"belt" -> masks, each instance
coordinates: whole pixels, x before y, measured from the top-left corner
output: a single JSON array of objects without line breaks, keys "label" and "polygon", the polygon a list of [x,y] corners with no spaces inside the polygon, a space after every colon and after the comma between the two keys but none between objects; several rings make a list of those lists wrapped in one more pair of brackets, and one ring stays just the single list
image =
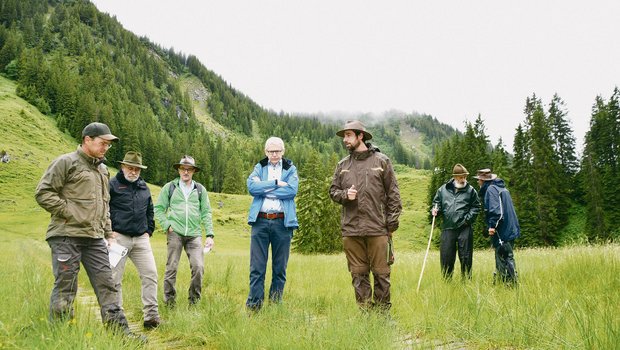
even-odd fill
[{"label": "belt", "polygon": [[269,213],[259,212],[258,217],[264,218],[269,220],[278,219],[284,218],[284,213]]}]

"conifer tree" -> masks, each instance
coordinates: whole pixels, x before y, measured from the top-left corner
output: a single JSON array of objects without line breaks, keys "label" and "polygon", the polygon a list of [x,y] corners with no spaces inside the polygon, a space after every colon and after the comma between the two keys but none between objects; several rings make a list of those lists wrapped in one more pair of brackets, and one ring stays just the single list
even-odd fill
[{"label": "conifer tree", "polygon": [[331,184],[331,177],[326,174],[325,166],[320,157],[319,153],[312,150],[310,156],[300,172],[304,174],[300,179],[298,194],[296,199],[299,228],[294,235],[292,244],[295,251],[305,254],[328,254],[342,251],[342,244],[340,228],[340,217],[341,209],[329,198],[329,188]]}]

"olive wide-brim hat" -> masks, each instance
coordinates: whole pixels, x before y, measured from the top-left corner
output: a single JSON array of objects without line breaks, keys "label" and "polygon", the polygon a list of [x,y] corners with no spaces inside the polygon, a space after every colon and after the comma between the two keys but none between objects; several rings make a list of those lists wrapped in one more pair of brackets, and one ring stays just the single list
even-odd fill
[{"label": "olive wide-brim hat", "polygon": [[454,165],[453,170],[452,176],[465,176],[469,175],[469,173],[465,167],[461,164],[458,163]]},{"label": "olive wide-brim hat", "polygon": [[364,133],[364,141],[372,139],[372,134],[366,130],[366,129],[362,122],[358,120],[348,120],[350,121],[346,121],[342,129],[337,132],[336,135],[340,137],[344,137],[344,133],[346,130],[350,130],[359,131]]},{"label": "olive wide-brim hat", "polygon": [[178,170],[179,166],[191,166],[194,168],[194,172],[198,172],[201,170],[200,167],[196,166],[196,163],[193,157],[186,155],[179,161],[179,163],[174,164],[173,167]]},{"label": "olive wide-brim hat", "polygon": [[130,166],[137,167],[141,169],[147,169],[147,166],[142,165],[142,157],[141,153],[133,151],[128,151],[125,155],[124,159],[122,161],[118,161],[118,163],[123,164]]}]

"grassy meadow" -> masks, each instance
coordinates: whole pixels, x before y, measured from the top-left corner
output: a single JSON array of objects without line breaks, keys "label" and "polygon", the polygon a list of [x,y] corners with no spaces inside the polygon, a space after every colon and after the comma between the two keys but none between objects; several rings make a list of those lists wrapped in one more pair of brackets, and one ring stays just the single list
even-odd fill
[{"label": "grassy meadow", "polygon": [[[556,249],[528,249],[515,251],[521,283],[517,290],[491,284],[494,260],[492,250],[475,250],[473,280],[463,283],[457,278],[447,283],[440,278],[438,252],[433,249],[429,256],[420,293],[416,290],[429,232],[424,201],[429,174],[422,171],[399,169],[398,173],[404,205],[401,227],[395,237],[397,259],[392,272],[392,317],[361,313],[356,305],[344,254],[305,256],[293,253],[289,261],[288,276],[283,305],[266,305],[258,314],[248,315],[243,308],[248,289],[249,261],[249,226],[245,223],[250,196],[211,194],[217,245],[205,258],[205,275],[202,300],[195,308],[188,308],[186,300],[189,283],[189,264],[182,256],[177,283],[179,295],[177,308],[170,310],[163,307],[161,291],[166,257],[165,237],[158,228],[152,239],[160,280],[160,313],[166,324],[155,330],[146,332],[141,329],[140,281],[133,265],[128,263],[123,286],[124,306],[133,328],[149,337],[149,342],[143,345],[112,334],[101,325],[98,308],[86,274],[81,272],[75,320],[65,323],[49,323],[47,319],[50,292],[53,284],[49,248],[44,239],[49,217],[33,200],[36,182],[52,159],[75,148],[77,143],[56,129],[53,119],[41,115],[32,107],[14,95],[14,85],[0,77],[0,148],[8,151],[12,158],[9,164],[0,163],[0,222],[4,231],[0,238],[0,349],[109,349],[132,348],[158,349],[173,348],[198,349],[562,349],[620,349],[620,277],[620,245],[573,246]],[[152,186],[153,195],[157,196],[160,188]]]}]

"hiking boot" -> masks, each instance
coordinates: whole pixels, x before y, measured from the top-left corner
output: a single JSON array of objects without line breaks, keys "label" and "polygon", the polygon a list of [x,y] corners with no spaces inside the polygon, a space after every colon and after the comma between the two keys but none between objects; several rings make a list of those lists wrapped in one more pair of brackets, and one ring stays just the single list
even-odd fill
[{"label": "hiking boot", "polygon": [[158,317],[156,317],[156,318],[148,320],[145,320],[143,323],[143,327],[148,330],[154,329],[161,325],[162,322],[160,318]]}]

